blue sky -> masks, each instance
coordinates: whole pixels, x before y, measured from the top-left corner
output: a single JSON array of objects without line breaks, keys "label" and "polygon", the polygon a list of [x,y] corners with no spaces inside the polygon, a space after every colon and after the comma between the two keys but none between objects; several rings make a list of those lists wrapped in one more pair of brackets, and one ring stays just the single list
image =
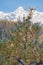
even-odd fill
[{"label": "blue sky", "polygon": [[12,12],[13,11],[20,6],[24,7],[27,11],[30,7],[36,8],[38,11],[42,11],[43,13],[43,0],[0,0],[0,11],[8,12]]}]

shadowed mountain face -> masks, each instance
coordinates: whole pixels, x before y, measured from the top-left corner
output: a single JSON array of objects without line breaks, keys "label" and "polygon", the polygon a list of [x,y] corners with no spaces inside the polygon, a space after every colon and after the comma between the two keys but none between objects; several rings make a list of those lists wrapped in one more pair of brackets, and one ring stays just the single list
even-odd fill
[{"label": "shadowed mountain face", "polygon": [[15,27],[14,23],[13,22],[1,21],[0,22],[0,39],[10,39],[11,37],[10,31],[12,34],[16,28]]}]

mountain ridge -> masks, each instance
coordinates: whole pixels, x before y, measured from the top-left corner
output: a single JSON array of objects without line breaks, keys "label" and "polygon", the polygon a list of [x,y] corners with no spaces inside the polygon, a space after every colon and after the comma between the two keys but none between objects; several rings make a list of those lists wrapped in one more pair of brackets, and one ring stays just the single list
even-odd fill
[{"label": "mountain ridge", "polygon": [[[14,11],[9,13],[6,13],[2,11],[0,11],[0,20],[5,20],[12,21],[17,22],[15,21],[21,20],[22,23],[23,21],[23,17],[27,18],[28,14],[29,16],[29,11],[26,10],[21,6],[19,7]],[[38,23],[36,22],[43,24],[43,12],[38,12],[37,10],[33,10],[32,18],[31,19],[32,23]]]}]

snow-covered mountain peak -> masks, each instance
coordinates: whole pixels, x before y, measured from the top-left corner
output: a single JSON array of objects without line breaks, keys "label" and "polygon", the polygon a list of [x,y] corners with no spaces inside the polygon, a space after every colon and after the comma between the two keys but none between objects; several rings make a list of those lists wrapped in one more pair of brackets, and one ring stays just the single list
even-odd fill
[{"label": "snow-covered mountain peak", "polygon": [[14,11],[17,15],[17,13],[22,14],[20,13],[25,14],[28,12],[22,7],[19,7]]},{"label": "snow-covered mountain peak", "polygon": [[27,18],[28,12],[22,7],[17,8],[14,12],[12,12],[11,16],[12,14],[15,15],[15,20],[13,21],[17,20],[21,19],[19,20],[23,21],[23,17]]},{"label": "snow-covered mountain peak", "polygon": [[[14,21],[15,22],[19,20],[23,21],[23,17],[27,18],[28,14],[29,16],[29,11],[27,11],[22,7],[21,6],[19,7],[14,11],[9,13],[6,13],[2,11],[0,11],[0,18],[1,20],[5,20]],[[38,11],[33,9],[32,12],[32,20],[31,18],[32,23],[34,23],[41,22],[39,23],[43,24],[43,12],[38,12]]]},{"label": "snow-covered mountain peak", "polygon": [[17,10],[23,10],[24,12],[24,8],[21,6],[16,9]]},{"label": "snow-covered mountain peak", "polygon": [[35,10],[34,12],[33,10],[32,20],[31,18],[32,23],[38,23],[43,24],[43,12],[39,12]]}]

